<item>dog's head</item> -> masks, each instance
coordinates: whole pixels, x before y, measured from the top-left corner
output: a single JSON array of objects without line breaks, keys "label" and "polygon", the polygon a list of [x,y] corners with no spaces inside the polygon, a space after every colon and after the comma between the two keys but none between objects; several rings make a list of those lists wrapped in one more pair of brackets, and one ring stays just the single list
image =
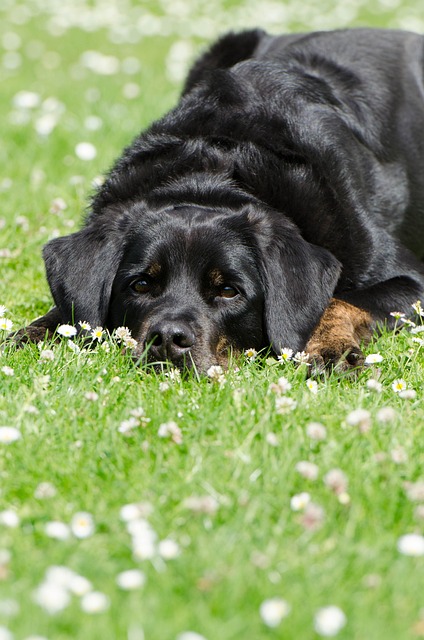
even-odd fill
[{"label": "dog's head", "polygon": [[225,364],[230,351],[238,352],[251,347],[261,349],[270,346],[277,353],[284,347],[301,350],[332,296],[340,271],[340,264],[329,252],[306,242],[294,225],[278,212],[251,204],[236,209],[212,208],[195,205],[183,205],[153,210],[138,202],[123,212],[106,212],[94,218],[83,230],[69,236],[53,240],[46,245],[44,252],[48,281],[64,322],[83,320],[112,329],[125,324],[139,344],[138,355],[147,349],[149,361],[167,361],[180,368],[195,366],[198,371],[205,371],[213,364]]}]

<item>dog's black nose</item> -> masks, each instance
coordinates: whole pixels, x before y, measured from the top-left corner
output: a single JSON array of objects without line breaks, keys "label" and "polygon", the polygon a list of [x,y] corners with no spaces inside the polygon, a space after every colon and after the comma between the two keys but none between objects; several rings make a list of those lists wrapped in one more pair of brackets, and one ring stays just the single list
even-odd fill
[{"label": "dog's black nose", "polygon": [[157,359],[174,361],[180,359],[192,348],[195,343],[195,334],[188,324],[178,321],[163,321],[155,324],[150,328],[146,337],[146,343],[152,355]]}]

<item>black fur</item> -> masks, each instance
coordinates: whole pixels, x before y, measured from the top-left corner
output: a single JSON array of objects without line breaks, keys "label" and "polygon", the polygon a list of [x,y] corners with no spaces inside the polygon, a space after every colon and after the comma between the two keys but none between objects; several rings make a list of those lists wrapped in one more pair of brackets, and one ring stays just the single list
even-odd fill
[{"label": "black fur", "polygon": [[149,342],[152,360],[170,360],[177,366],[194,364],[201,370],[226,360],[229,349],[264,348],[302,350],[333,296],[368,311],[375,322],[391,321],[390,311],[409,311],[411,304],[424,295],[424,132],[423,36],[405,32],[363,29],[273,37],[259,30],[224,36],[193,65],[178,106],[134,140],[121,156],[96,195],[84,230],[52,241],[44,248],[47,276],[57,308],[33,325],[53,329],[58,323],[83,320],[112,329],[126,324],[139,342],[139,353]]}]

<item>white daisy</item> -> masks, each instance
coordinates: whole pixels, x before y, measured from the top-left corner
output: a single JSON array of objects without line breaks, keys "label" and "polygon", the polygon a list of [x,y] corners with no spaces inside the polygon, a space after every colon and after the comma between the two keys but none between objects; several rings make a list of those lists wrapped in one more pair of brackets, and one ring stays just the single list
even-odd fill
[{"label": "white daisy", "polygon": [[284,348],[280,351],[282,352],[277,357],[280,362],[285,362],[291,359],[293,355],[293,350],[289,348]]},{"label": "white daisy", "polygon": [[259,613],[265,625],[272,628],[277,627],[281,622],[290,612],[291,608],[287,601],[279,597],[275,597],[263,601],[260,607]]},{"label": "white daisy", "polygon": [[74,536],[80,539],[87,538],[94,534],[95,527],[93,517],[90,513],[84,512],[77,512],[73,517],[70,524],[71,530]]},{"label": "white daisy", "polygon": [[81,609],[86,613],[92,614],[101,613],[107,610],[109,606],[109,598],[104,594],[97,591],[93,591],[88,593],[84,594],[81,600]]},{"label": "white daisy", "polygon": [[58,521],[52,521],[46,523],[44,529],[45,532],[48,537],[59,540],[66,540],[70,538],[71,532],[70,527],[66,524],[62,522]]},{"label": "white daisy", "polygon": [[101,342],[104,336],[104,331],[102,327],[100,326],[96,326],[91,332],[91,336],[93,340],[97,340],[100,342]]},{"label": "white daisy", "polygon": [[403,379],[397,379],[393,381],[392,386],[392,390],[396,393],[400,393],[400,392],[405,390],[407,387],[406,381]]},{"label": "white daisy", "polygon": [[165,539],[160,541],[158,545],[158,552],[160,556],[166,560],[176,559],[180,554],[180,548],[177,542],[171,539]]},{"label": "white daisy", "polygon": [[318,393],[318,383],[314,380],[309,379],[306,381],[306,385],[310,392],[315,395]]},{"label": "white daisy", "polygon": [[306,427],[306,435],[313,440],[320,441],[324,440],[327,436],[327,431],[324,425],[318,422],[310,422]]},{"label": "white daisy", "polygon": [[0,426],[0,444],[9,444],[14,442],[22,438],[22,434],[17,428],[8,426]]},{"label": "white daisy", "polygon": [[71,338],[77,334],[77,331],[75,327],[67,324],[62,324],[64,325],[60,325],[57,329],[57,333],[65,337]]},{"label": "white daisy", "polygon": [[70,596],[67,590],[59,585],[52,582],[43,582],[36,590],[33,595],[34,601],[51,615],[58,613],[67,607],[70,603]]},{"label": "white daisy", "polygon": [[290,502],[290,506],[292,511],[300,511],[304,510],[306,506],[310,503],[311,499],[310,493],[305,492],[292,496]]},{"label": "white daisy", "polygon": [[318,478],[319,470],[318,466],[312,462],[306,461],[299,461],[295,466],[295,470],[303,477],[310,480],[314,481]]},{"label": "white daisy", "polygon": [[0,512],[0,524],[9,528],[17,528],[20,523],[20,519],[17,513],[11,509],[7,509]]},{"label": "white daisy", "polygon": [[411,534],[406,534],[402,536],[398,539],[397,546],[399,552],[405,555],[412,556],[424,556],[424,536],[417,534],[413,533]]},{"label": "white daisy", "polygon": [[341,629],[346,625],[347,620],[343,611],[338,606],[328,606],[318,610],[315,615],[314,620],[314,628],[316,632],[319,635],[326,637],[332,637],[338,634]]},{"label": "white daisy", "polygon": [[124,590],[133,590],[137,589],[141,587],[145,584],[146,578],[145,574],[141,571],[137,569],[133,569],[119,573],[116,578],[116,582],[119,587]]},{"label": "white daisy", "polygon": [[382,362],[384,358],[383,357],[380,353],[375,353],[367,355],[364,362],[368,365],[372,364],[376,364]]},{"label": "white daisy", "polygon": [[90,161],[94,159],[97,155],[97,150],[95,146],[91,143],[87,142],[81,142],[76,145],[75,149],[75,153],[79,159],[86,161]]}]

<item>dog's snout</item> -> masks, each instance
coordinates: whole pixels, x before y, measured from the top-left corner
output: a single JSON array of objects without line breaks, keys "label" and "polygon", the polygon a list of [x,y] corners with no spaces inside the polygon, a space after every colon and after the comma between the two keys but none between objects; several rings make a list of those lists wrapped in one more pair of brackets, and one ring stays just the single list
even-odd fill
[{"label": "dog's snout", "polygon": [[154,355],[163,360],[174,360],[182,357],[195,343],[195,334],[189,325],[183,322],[173,321],[164,321],[154,324],[150,329],[146,337],[146,343],[150,348]]}]

